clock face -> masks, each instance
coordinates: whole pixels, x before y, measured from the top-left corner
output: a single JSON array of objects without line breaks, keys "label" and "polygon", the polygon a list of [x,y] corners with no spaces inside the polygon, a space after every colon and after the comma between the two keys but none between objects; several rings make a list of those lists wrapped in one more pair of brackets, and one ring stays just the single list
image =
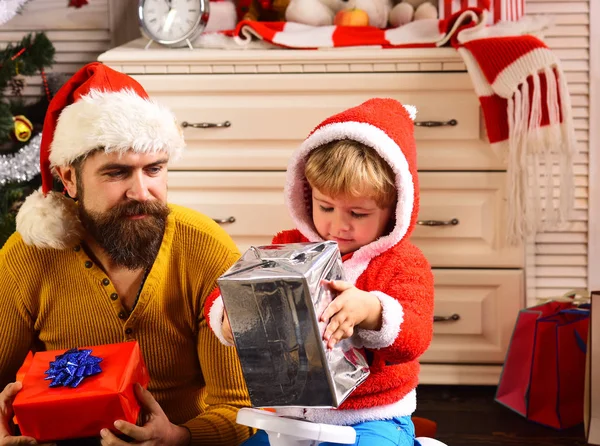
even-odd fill
[{"label": "clock face", "polygon": [[144,0],[140,2],[139,13],[141,26],[150,38],[164,44],[170,44],[180,42],[192,37],[203,29],[208,18],[208,0]]}]

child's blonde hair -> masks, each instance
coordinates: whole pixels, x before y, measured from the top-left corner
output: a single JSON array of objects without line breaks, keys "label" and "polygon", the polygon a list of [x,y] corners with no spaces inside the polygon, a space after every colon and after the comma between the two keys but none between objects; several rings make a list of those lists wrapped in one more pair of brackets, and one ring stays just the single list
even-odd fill
[{"label": "child's blonde hair", "polygon": [[372,198],[380,209],[389,208],[396,200],[395,174],[389,164],[372,148],[352,140],[339,140],[330,142],[311,151],[306,161],[305,170],[305,175],[310,185],[327,195],[333,197],[345,196],[354,198],[363,197]]}]

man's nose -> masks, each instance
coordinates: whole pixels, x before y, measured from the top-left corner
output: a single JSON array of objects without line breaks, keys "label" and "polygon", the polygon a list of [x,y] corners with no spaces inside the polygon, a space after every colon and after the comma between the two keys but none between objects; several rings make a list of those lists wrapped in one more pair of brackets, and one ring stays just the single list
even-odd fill
[{"label": "man's nose", "polygon": [[146,183],[146,179],[144,174],[141,170],[140,172],[135,172],[131,177],[131,181],[126,193],[127,198],[138,201],[146,201],[150,196],[148,188]]}]

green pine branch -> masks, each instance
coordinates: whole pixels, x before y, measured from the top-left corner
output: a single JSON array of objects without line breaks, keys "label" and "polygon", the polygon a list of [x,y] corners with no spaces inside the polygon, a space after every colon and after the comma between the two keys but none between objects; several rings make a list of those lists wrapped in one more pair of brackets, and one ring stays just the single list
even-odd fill
[{"label": "green pine branch", "polygon": [[0,143],[9,140],[13,131],[14,126],[12,117],[16,114],[12,108],[13,104],[9,104],[4,100],[3,95],[5,89],[12,78],[18,74],[26,76],[31,76],[37,74],[43,69],[51,67],[54,62],[55,48],[44,32],[32,33],[26,36],[19,42],[15,44],[9,44],[5,49],[0,51]]},{"label": "green pine branch", "polygon": [[23,182],[11,182],[0,186],[0,249],[6,241],[16,230],[16,216],[20,207],[26,198],[30,194],[41,186],[41,179],[39,175],[29,181]]},{"label": "green pine branch", "polygon": [[[18,74],[29,76],[36,74],[44,68],[48,68],[52,66],[54,62],[55,49],[53,45],[43,32],[27,34],[18,44],[9,44],[4,50],[0,51],[0,91],[4,90],[12,78]],[[24,49],[20,55],[19,52]]]},{"label": "green pine branch", "polygon": [[10,106],[6,103],[0,101],[0,142],[7,140],[14,128],[13,116],[11,110]]},{"label": "green pine branch", "polygon": [[[5,142],[10,142],[10,138],[14,130],[13,116],[20,114],[31,114],[24,111],[31,108],[17,98],[9,101],[4,96],[5,91],[11,79],[17,75],[30,76],[39,74],[41,70],[51,67],[54,62],[55,48],[44,33],[27,34],[21,41],[14,44],[10,44],[4,49],[0,51],[0,146]],[[0,248],[15,230],[15,219],[18,208],[24,199],[40,181],[37,177],[29,182],[19,183],[11,183],[0,186]]]},{"label": "green pine branch", "polygon": [[15,230],[16,222],[15,223],[18,204],[23,200],[28,192],[29,188],[27,183],[10,183],[0,187],[0,247],[2,247],[6,241]]}]

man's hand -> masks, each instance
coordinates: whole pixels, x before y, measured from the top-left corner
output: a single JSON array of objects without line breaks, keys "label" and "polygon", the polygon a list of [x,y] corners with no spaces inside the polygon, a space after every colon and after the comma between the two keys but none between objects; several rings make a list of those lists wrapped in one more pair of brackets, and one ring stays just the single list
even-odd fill
[{"label": "man's hand", "polygon": [[233,344],[234,344],[234,339],[229,319],[228,320],[227,312],[224,310],[223,314],[222,333],[223,336],[228,343]]},{"label": "man's hand", "polygon": [[353,335],[355,326],[365,329],[372,330],[380,330],[382,322],[382,307],[378,298],[373,294],[360,290],[348,282],[336,280],[328,283],[330,287],[340,293],[329,305],[325,310],[321,316],[321,321],[325,322],[329,321],[323,337],[327,342],[327,348],[332,349],[336,343]]},{"label": "man's hand", "polygon": [[[153,397],[150,392],[142,388],[140,384],[135,384],[135,393],[144,415],[144,425],[140,427],[122,420],[114,421],[115,428],[133,439],[133,444],[148,445],[146,446],[161,445],[171,445],[175,446],[184,445],[189,445],[191,438],[191,434],[186,428],[172,424],[169,420],[160,406]],[[100,433],[102,439],[100,444],[104,446],[123,445],[132,444],[121,440],[107,429],[103,429]]]},{"label": "man's hand", "polygon": [[8,384],[0,394],[0,446],[36,445],[40,444],[33,438],[24,436],[13,436],[11,426],[12,419],[14,414],[12,404],[18,392],[21,390],[22,386],[21,382],[14,382],[9,384]]}]

